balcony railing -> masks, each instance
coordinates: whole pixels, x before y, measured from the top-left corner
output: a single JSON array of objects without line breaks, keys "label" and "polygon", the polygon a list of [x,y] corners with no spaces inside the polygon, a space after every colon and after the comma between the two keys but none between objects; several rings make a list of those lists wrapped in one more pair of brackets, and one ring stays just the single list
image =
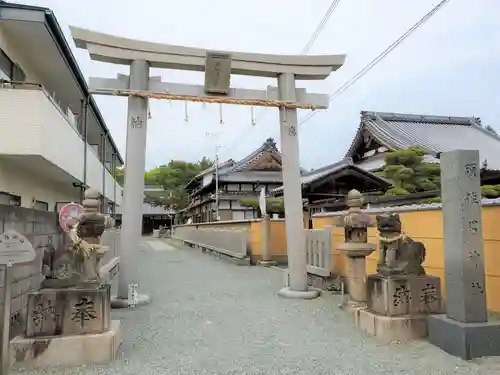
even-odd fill
[{"label": "balcony railing", "polygon": [[[19,119],[16,123],[16,130],[25,132],[23,142],[2,148],[5,154],[17,154],[22,155],[39,154],[83,182],[83,171],[84,161],[76,164],[67,159],[78,159],[83,158],[83,147],[87,147],[87,158],[86,162],[87,174],[87,185],[104,193],[109,199],[114,200],[115,181],[106,165],[101,160],[88,143],[84,142],[84,138],[78,128],[77,116],[72,117],[68,115],[70,111],[65,112],[55,98],[41,84],[0,80],[0,91],[25,92],[36,92],[40,94],[17,95],[13,102],[18,102],[13,105],[5,107],[4,115]],[[118,185],[116,189],[116,203],[121,205],[122,188]],[[20,106],[30,106],[30,101],[35,101],[31,104],[32,110],[21,111]],[[38,116],[35,122],[29,116]],[[21,130],[22,125],[28,126]],[[42,104],[46,99],[48,104]],[[1,100],[6,103],[5,97]],[[44,105],[53,107],[43,107]]]},{"label": "balcony railing", "polygon": [[[77,133],[79,137],[83,140],[83,135],[77,127],[76,115],[74,119],[70,119],[67,113],[61,108],[61,103],[56,100],[53,95],[48,92],[43,85],[35,83],[25,82],[11,81],[0,79],[0,89],[12,89],[33,90],[37,90],[43,92],[47,98],[51,101],[54,106],[60,113],[62,117],[66,120],[73,130]],[[73,120],[75,122],[73,125]]]}]

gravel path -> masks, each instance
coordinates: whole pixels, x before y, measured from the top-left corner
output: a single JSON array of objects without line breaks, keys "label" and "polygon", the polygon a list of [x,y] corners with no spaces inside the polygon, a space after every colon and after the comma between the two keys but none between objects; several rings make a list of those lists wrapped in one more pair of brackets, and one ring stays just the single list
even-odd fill
[{"label": "gravel path", "polygon": [[107,365],[92,365],[75,368],[55,368],[32,371],[14,370],[13,374],[89,375],[93,374],[148,375],[220,374],[248,375],[252,374],[357,375],[400,374],[412,375],[449,374],[500,374],[500,358],[478,360],[466,362],[451,356],[423,341],[401,345],[386,345],[366,336],[352,326],[346,314],[338,309],[339,298],[328,294],[310,301],[280,299],[276,294],[284,281],[281,272],[269,268],[236,266],[193,249],[180,248],[167,251],[142,250],[140,256],[141,290],[151,295],[153,304],[129,311],[113,311],[113,317],[122,321],[124,341],[120,359]]}]

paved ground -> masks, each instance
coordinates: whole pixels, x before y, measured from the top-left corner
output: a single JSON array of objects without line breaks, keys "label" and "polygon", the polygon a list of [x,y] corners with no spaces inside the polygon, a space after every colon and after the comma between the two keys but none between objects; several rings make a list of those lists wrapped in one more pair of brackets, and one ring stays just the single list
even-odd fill
[{"label": "paved ground", "polygon": [[166,375],[202,374],[247,375],[253,374],[356,375],[401,374],[411,375],[466,374],[500,374],[500,358],[466,362],[450,356],[424,341],[402,345],[386,345],[366,336],[353,327],[345,313],[337,308],[338,297],[327,295],[312,301],[285,300],[276,296],[276,292],[283,284],[282,272],[268,268],[236,266],[192,249],[177,249],[157,245],[154,249],[149,246],[140,253],[141,290],[150,293],[153,303],[137,310],[113,312],[114,317],[123,320],[124,336],[121,359],[107,365],[94,365],[77,368],[56,368],[34,371],[17,370],[12,373],[67,375],[115,374]]}]

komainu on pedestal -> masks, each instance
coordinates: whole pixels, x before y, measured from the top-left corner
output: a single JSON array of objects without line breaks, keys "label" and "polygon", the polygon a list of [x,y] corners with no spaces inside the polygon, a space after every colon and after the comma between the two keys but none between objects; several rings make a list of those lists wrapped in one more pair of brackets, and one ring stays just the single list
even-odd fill
[{"label": "komainu on pedestal", "polygon": [[402,231],[402,227],[399,214],[395,213],[387,213],[376,216],[378,233],[377,237],[379,241],[380,249],[380,258],[377,267],[377,273],[384,276],[401,275],[425,275],[425,271],[422,265],[425,259],[426,253],[425,246],[420,242],[415,241]]},{"label": "komainu on pedestal", "polygon": [[[117,351],[121,343],[120,330],[120,322],[110,320],[110,285],[102,285],[99,275],[100,263],[108,248],[102,245],[102,236],[105,230],[113,226],[112,220],[100,212],[100,200],[98,191],[90,189],[85,192],[85,199],[83,203],[84,213],[73,221],[66,243],[63,248],[45,253],[41,272],[45,277],[38,292],[28,293],[26,325],[24,335],[11,340],[13,357],[11,362],[23,362],[27,366],[77,365],[93,362],[106,362],[116,358]],[[81,347],[87,348],[83,354]]]},{"label": "komainu on pedestal", "polygon": [[398,213],[385,213],[376,216],[380,251],[380,257],[377,267],[377,273],[367,277],[367,310],[360,311],[359,325],[366,332],[387,341],[405,341],[420,338],[427,336],[427,315],[432,314],[438,314],[442,312],[441,282],[438,277],[426,275],[423,265],[425,260],[426,250],[423,243],[415,241],[402,231],[402,225]]}]

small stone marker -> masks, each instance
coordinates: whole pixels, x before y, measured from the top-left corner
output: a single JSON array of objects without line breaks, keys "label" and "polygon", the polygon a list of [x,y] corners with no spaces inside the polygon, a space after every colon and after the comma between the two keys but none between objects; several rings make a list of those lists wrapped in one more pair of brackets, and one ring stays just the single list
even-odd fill
[{"label": "small stone marker", "polygon": [[128,306],[134,308],[136,307],[138,300],[138,284],[129,284],[128,289]]},{"label": "small stone marker", "polygon": [[429,329],[429,341],[449,353],[465,359],[469,359],[485,356],[500,355],[500,323],[487,323],[487,315],[482,227],[482,212],[480,182],[480,167],[479,152],[474,150],[457,150],[443,153],[440,160],[441,168],[441,185],[444,244],[444,255],[446,298],[446,315],[436,315],[428,317]]}]

